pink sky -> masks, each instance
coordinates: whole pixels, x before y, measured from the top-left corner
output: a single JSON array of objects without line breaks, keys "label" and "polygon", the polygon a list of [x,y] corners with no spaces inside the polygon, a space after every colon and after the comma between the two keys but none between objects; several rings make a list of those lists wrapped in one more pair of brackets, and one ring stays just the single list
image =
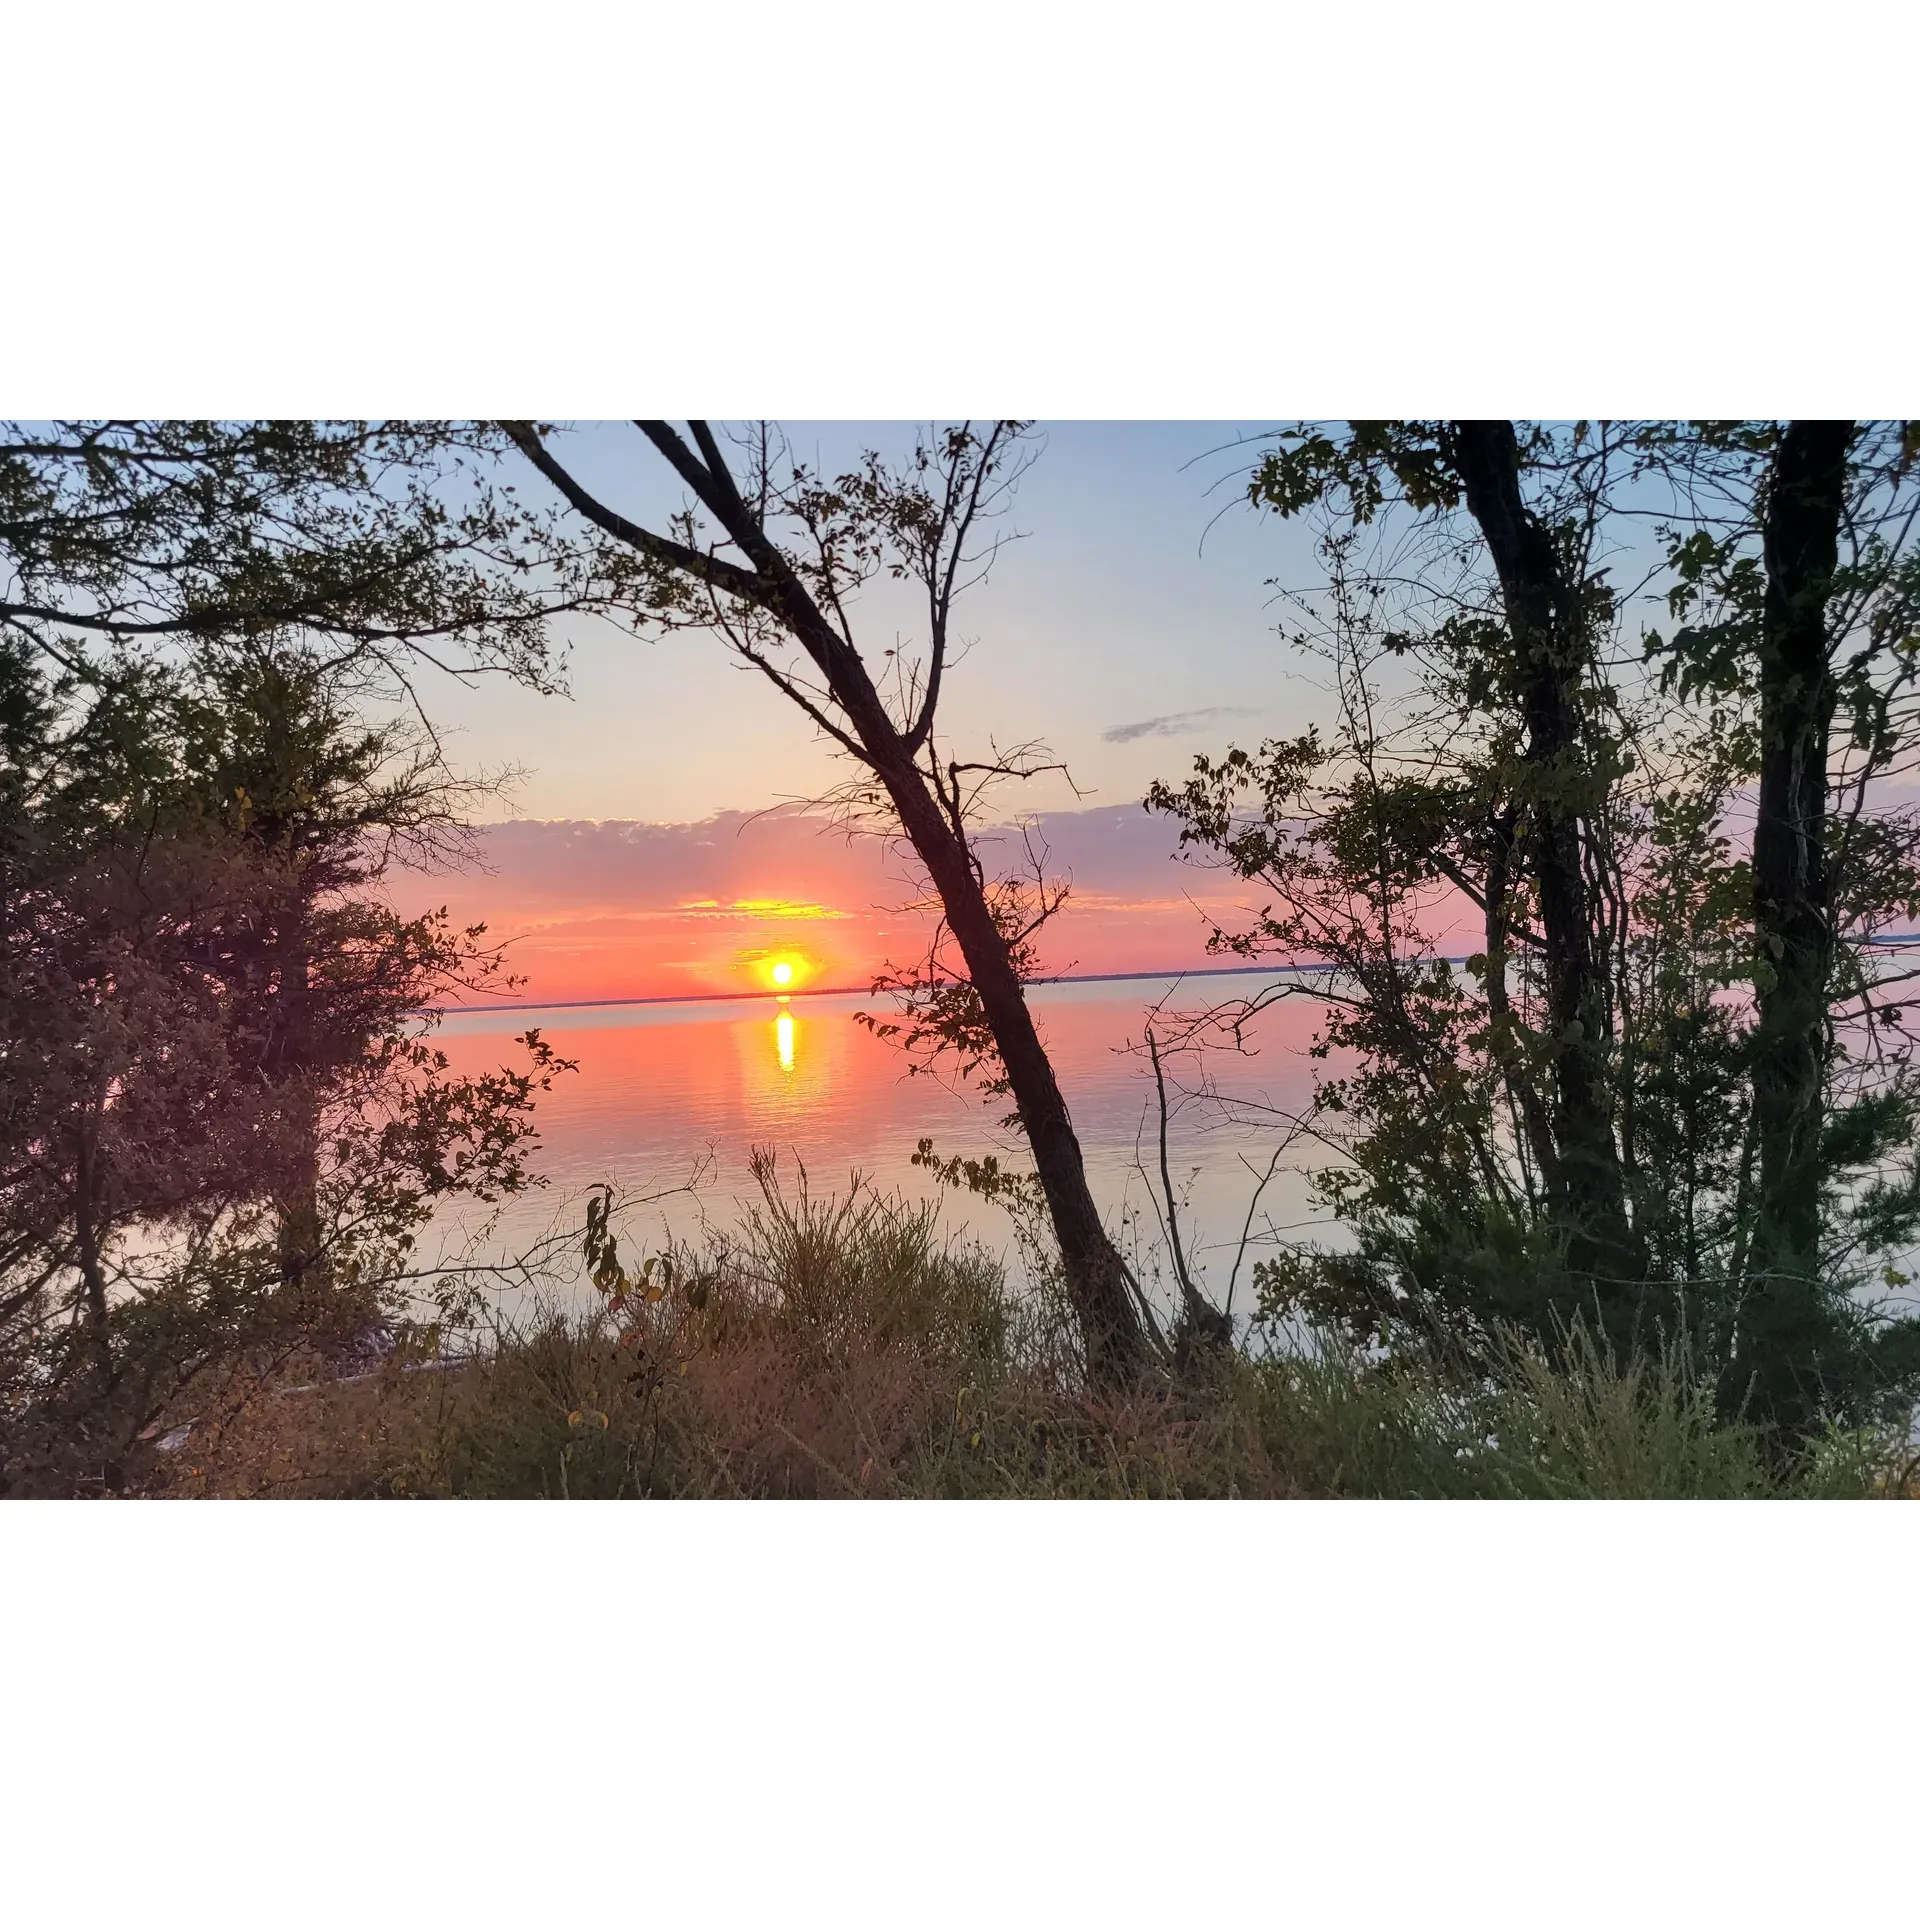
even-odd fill
[{"label": "pink sky", "polygon": [[[1336,725],[1338,714],[1311,661],[1276,637],[1275,581],[1311,587],[1323,571],[1310,525],[1257,515],[1241,506],[1253,422],[1064,422],[1045,429],[1045,453],[1024,480],[1004,531],[1018,535],[963,602],[964,620],[941,702],[942,737],[963,760],[1032,738],[1074,770],[1018,789],[1021,802],[1039,807],[1053,873],[1071,876],[1072,901],[1040,943],[1049,973],[1187,971],[1221,964],[1206,952],[1208,910],[1232,923],[1247,894],[1217,872],[1176,860],[1177,829],[1138,804],[1155,778],[1182,779],[1196,755]],[[519,769],[511,802],[534,815],[484,829],[485,873],[405,877],[395,895],[410,910],[443,904],[507,943],[528,1004],[765,991],[773,965],[784,962],[796,988],[866,987],[887,962],[911,963],[927,942],[903,861],[872,842],[851,843],[789,802],[837,787],[848,770],[816,729],[707,633],[670,633],[644,643],[601,622],[561,623],[572,698],[547,700],[495,677],[436,686],[435,721],[475,770]],[[683,502],[677,479],[626,424],[584,425],[566,437],[575,468],[621,510],[659,523]],[[843,471],[869,445],[904,459],[919,430],[895,422],[795,425],[794,441],[821,472]],[[916,598],[882,570],[856,609],[856,633],[873,658],[921,630]],[[1473,952],[1477,936],[1447,903],[1426,923],[1445,953]]]},{"label": "pink sky", "polygon": [[[706,633],[671,633],[644,643],[599,621],[561,621],[554,637],[566,653],[571,698],[550,700],[487,677],[434,687],[436,725],[475,771],[518,768],[511,801],[531,816],[484,829],[486,873],[404,877],[395,896],[409,910],[441,904],[507,942],[528,1003],[764,990],[776,959],[792,967],[795,987],[865,987],[887,961],[912,962],[928,938],[901,858],[844,838],[785,802],[839,786],[848,768],[806,719]],[[1016,536],[962,601],[941,707],[942,748],[965,760],[1032,738],[1074,770],[1018,789],[1021,802],[1041,808],[1052,872],[1070,874],[1074,897],[1041,942],[1048,972],[1122,973],[1207,967],[1202,902],[1227,910],[1235,891],[1212,872],[1174,860],[1177,830],[1138,804],[1154,778],[1184,776],[1194,756],[1326,718],[1273,629],[1270,577],[1313,570],[1311,538],[1299,528],[1233,510],[1252,423],[1098,422],[1053,424],[1000,532]],[[623,511],[660,523],[684,502],[677,478],[627,424],[585,424],[565,437],[577,469]],[[908,459],[920,430],[898,422],[791,424],[795,445],[823,472],[845,471],[869,445]],[[871,656],[924,636],[918,598],[883,571],[859,597],[855,628]]]},{"label": "pink sky", "polygon": [[[793,966],[795,987],[865,987],[888,958],[905,963],[926,938],[902,857],[871,840],[851,841],[817,816],[790,811],[757,817],[731,811],[690,825],[616,821],[519,821],[483,830],[484,871],[398,875],[390,888],[396,904],[409,913],[445,904],[461,924],[484,921],[492,938],[509,941],[512,970],[527,977],[515,996],[530,1003],[713,994],[762,990],[776,958]],[[1223,875],[1174,859],[1176,828],[1135,804],[1039,816],[1052,872],[1070,876],[1073,897],[1041,945],[1049,972],[1141,972],[1209,967],[1202,907],[1230,913],[1238,891]]]},{"label": "pink sky", "polygon": [[[526,978],[511,996],[528,1004],[711,995],[769,990],[771,966],[784,960],[796,989],[865,988],[888,960],[906,963],[924,948],[928,924],[913,907],[906,856],[871,839],[850,840],[819,815],[790,811],[758,816],[733,811],[685,825],[616,821],[519,821],[482,830],[483,871],[397,875],[389,891],[404,912],[446,905],[460,924],[485,922],[491,939],[508,942],[511,969]],[[1180,972],[1234,963],[1206,953],[1207,913],[1232,926],[1242,921],[1254,893],[1227,874],[1176,858],[1177,827],[1135,804],[1040,814],[1036,822],[1050,874],[1068,877],[1072,896],[1039,942],[1048,974]],[[1465,954],[1477,944],[1471,914],[1457,901],[1421,917],[1444,952]]]}]

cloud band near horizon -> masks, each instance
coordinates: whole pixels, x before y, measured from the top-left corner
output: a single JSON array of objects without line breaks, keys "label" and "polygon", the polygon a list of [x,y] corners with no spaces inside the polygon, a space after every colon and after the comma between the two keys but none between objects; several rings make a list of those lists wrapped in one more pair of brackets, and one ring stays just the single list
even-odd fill
[{"label": "cloud band near horizon", "polygon": [[[790,949],[806,956],[813,987],[863,987],[888,963],[909,962],[924,950],[932,925],[917,899],[911,862],[877,838],[850,838],[817,814],[791,810],[766,814],[724,813],[700,822],[516,821],[480,829],[481,870],[395,874],[388,889],[396,908],[411,913],[445,905],[462,924],[484,923],[524,982],[514,997],[528,1002],[662,997],[757,990],[766,954]],[[1175,824],[1134,804],[1042,814],[1033,823],[1049,872],[1070,878],[1070,902],[1042,939],[1042,958],[1049,972],[1139,972],[1207,967],[1205,912],[1231,914],[1245,891],[1228,875],[1179,859]]]}]

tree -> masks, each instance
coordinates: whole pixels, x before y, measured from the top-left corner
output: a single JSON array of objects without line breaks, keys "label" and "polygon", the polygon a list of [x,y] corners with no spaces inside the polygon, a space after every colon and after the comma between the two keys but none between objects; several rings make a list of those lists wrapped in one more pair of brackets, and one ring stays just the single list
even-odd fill
[{"label": "tree", "polygon": [[363,673],[381,667],[401,683],[422,672],[503,672],[534,686],[550,688],[549,623],[555,612],[607,605],[610,583],[567,568],[588,556],[551,539],[547,520],[500,494],[486,479],[503,442],[490,429],[413,422],[100,421],[0,426],[0,625],[66,671],[85,677],[102,644],[120,652],[296,629],[332,660]]},{"label": "tree", "polygon": [[1915,920],[1917,824],[1912,808],[1890,803],[1885,783],[1913,768],[1920,589],[1913,427],[1898,423],[1708,423],[1660,435],[1659,458],[1685,476],[1694,522],[1670,547],[1678,628],[1658,642],[1670,688],[1742,714],[1745,773],[1755,782],[1751,914],[1753,1129],[1757,1170],[1744,1270],[1739,1343],[1756,1401],[1786,1423],[1805,1426],[1833,1396],[1865,1391],[1843,1278],[1859,1245],[1896,1246],[1912,1204],[1897,1188],[1861,1174],[1912,1138],[1914,1101],[1898,977],[1885,968],[1899,944],[1885,930]]},{"label": "tree", "polygon": [[[389,735],[364,731],[298,670],[298,650],[269,648],[250,671],[221,655],[204,675],[136,666],[84,691],[46,681],[17,642],[8,653],[7,807],[0,835],[7,968],[0,989],[0,1250],[0,1356],[16,1471],[33,1480],[121,1470],[139,1431],[212,1359],[345,1335],[372,1316],[405,1310],[412,1237],[442,1197],[465,1192],[491,1202],[525,1185],[533,1102],[564,1066],[534,1031],[526,1068],[460,1078],[426,1035],[428,1009],[448,991],[484,989],[499,959],[439,915],[403,922],[366,890],[379,873],[381,839],[440,823],[451,796],[415,758],[391,764]],[[267,836],[230,774],[244,763],[279,825]],[[267,784],[268,748],[285,785]]]},{"label": "tree", "polygon": [[395,722],[369,727],[355,712],[356,677],[303,640],[271,633],[198,648],[183,712],[188,780],[180,801],[208,825],[218,823],[246,851],[248,883],[205,941],[208,964],[232,996],[248,1076],[272,1091],[287,1163],[276,1194],[283,1276],[296,1285],[320,1257],[318,1112],[331,1082],[363,1054],[371,1038],[436,994],[472,990],[498,967],[477,943],[480,928],[457,933],[432,918],[403,923],[378,901],[377,886],[394,861],[429,866],[465,856],[463,813],[488,791],[486,783],[456,778],[431,740]]},{"label": "tree", "polygon": [[[1878,784],[1912,757],[1916,499],[1898,430],[1853,436],[1750,423],[1706,426],[1392,422],[1291,430],[1253,472],[1249,493],[1264,508],[1321,515],[1326,588],[1290,596],[1289,636],[1327,661],[1340,701],[1337,731],[1233,754],[1148,798],[1180,819],[1190,855],[1226,861],[1269,895],[1249,927],[1216,929],[1222,950],[1316,960],[1327,970],[1280,986],[1328,1003],[1312,1128],[1330,1159],[1316,1176],[1352,1247],[1291,1249],[1266,1268],[1269,1301],[1366,1337],[1443,1322],[1459,1332],[1516,1322],[1550,1333],[1578,1315],[1621,1343],[1680,1341],[1719,1374],[1729,1400],[1793,1436],[1825,1413],[1867,1412],[1913,1390],[1915,1324],[1865,1298],[1920,1231],[1912,1085],[1892,927],[1920,898],[1920,829]],[[1462,976],[1435,951],[1437,919],[1470,902],[1482,934]],[[1626,617],[1642,593],[1677,624],[1635,634]],[[1750,861],[1735,840],[1756,782],[1761,810]],[[1847,713],[1845,764],[1826,761],[1835,706]],[[1257,1015],[1260,1001],[1220,1011],[1229,1033]]]},{"label": "tree", "polygon": [[412,1232],[442,1194],[501,1195],[525,1180],[532,1101],[563,1065],[534,1033],[527,1070],[458,1079],[420,1030],[422,1013],[451,984],[482,984],[498,961],[439,915],[402,923],[367,893],[395,848],[432,852],[456,826],[459,799],[426,728],[412,749],[353,716],[370,695],[411,700],[420,670],[499,671],[548,686],[547,622],[556,611],[613,603],[539,519],[489,490],[483,474],[504,442],[480,429],[409,425],[110,422],[0,431],[1,854],[6,975],[0,986],[0,1329],[12,1423],[115,1473],[147,1415],[213,1354],[396,1304]]},{"label": "tree", "polygon": [[[954,1036],[989,1034],[1035,1161],[1094,1375],[1120,1381],[1138,1371],[1150,1352],[1130,1274],[1100,1220],[1070,1116],[1025,998],[1019,956],[1035,924],[1029,898],[992,886],[969,833],[984,794],[997,780],[1032,774],[1042,762],[1032,750],[968,762],[943,752],[935,727],[950,651],[955,596],[993,559],[987,524],[1020,472],[1021,435],[1015,423],[954,427],[925,442],[904,472],[870,454],[857,471],[829,480],[795,464],[765,431],[748,441],[738,478],[708,424],[694,421],[684,436],[665,422],[640,422],[641,433],[687,487],[698,507],[663,533],[634,524],[586,489],[553,452],[551,428],[524,421],[506,427],[515,445],[585,521],[638,558],[655,619],[710,626],[803,712],[860,770],[847,799],[863,812],[885,811],[924,868],[964,967],[964,979],[934,980],[931,1013]],[[853,603],[861,586],[881,572],[915,584],[924,600],[925,651],[912,665],[896,650],[888,667],[864,656],[853,627]]]},{"label": "tree", "polygon": [[179,966],[182,948],[233,882],[224,850],[206,841],[187,845],[168,830],[159,789],[171,760],[165,687],[150,670],[129,670],[65,732],[60,725],[68,686],[46,686],[17,642],[5,651],[12,723],[6,744],[8,810],[0,836],[5,904],[4,1052],[8,1093],[4,1190],[13,1276],[29,1276],[9,1291],[8,1316],[31,1308],[62,1265],[77,1270],[95,1363],[109,1379],[107,1247],[130,1220],[159,1206],[192,1204],[230,1176],[246,1185],[239,1142],[251,1131],[249,1089],[228,1083],[220,1007],[209,983]]},{"label": "tree", "polygon": [[1453,522],[1463,506],[1493,577],[1438,636],[1444,645],[1491,653],[1473,707],[1514,731],[1514,748],[1501,741],[1487,772],[1485,818],[1469,830],[1481,878],[1471,889],[1487,917],[1487,975],[1497,999],[1505,990],[1503,959],[1513,935],[1508,904],[1517,900],[1515,858],[1520,849],[1535,902],[1552,1072],[1551,1124],[1543,1124],[1538,1092],[1510,1074],[1512,1098],[1531,1113],[1530,1136],[1538,1173],[1574,1268],[1606,1284],[1633,1283],[1641,1263],[1629,1226],[1613,1120],[1610,1064],[1612,1016],[1593,910],[1594,869],[1605,861],[1597,804],[1608,777],[1605,753],[1596,738],[1593,692],[1598,637],[1614,615],[1613,595],[1594,563],[1594,541],[1619,445],[1603,434],[1591,450],[1551,448],[1536,434],[1524,454],[1536,475],[1551,469],[1555,492],[1536,503],[1523,495],[1523,447],[1510,421],[1360,423],[1343,441],[1305,433],[1264,460],[1249,489],[1256,501],[1286,516],[1343,498],[1353,524],[1363,527],[1394,500],[1441,522],[1442,538],[1459,538]]},{"label": "tree", "polygon": [[1852,423],[1795,421],[1786,426],[1775,446],[1764,511],[1763,556],[1766,575],[1758,660],[1760,769],[1753,851],[1755,935],[1769,965],[1757,974],[1753,1080],[1760,1172],[1752,1264],[1764,1279],[1748,1324],[1762,1357],[1763,1391],[1776,1404],[1787,1395],[1793,1364],[1818,1358],[1826,1315],[1819,1293],[1820,1164],[1833,941],[1833,902],[1825,846],[1828,793],[1828,733],[1837,697],[1828,656],[1827,609],[1837,567]]},{"label": "tree", "polygon": [[1435,438],[1443,460],[1458,474],[1462,492],[1498,575],[1526,736],[1523,762],[1530,805],[1514,829],[1527,835],[1540,916],[1547,1019],[1555,1040],[1555,1164],[1576,1266],[1631,1277],[1638,1264],[1628,1228],[1612,1119],[1607,1054],[1613,1036],[1589,901],[1585,854],[1592,835],[1589,780],[1593,769],[1582,699],[1597,664],[1593,629],[1610,612],[1611,594],[1592,576],[1582,520],[1572,517],[1556,531],[1522,499],[1520,445],[1510,421],[1446,423]]}]

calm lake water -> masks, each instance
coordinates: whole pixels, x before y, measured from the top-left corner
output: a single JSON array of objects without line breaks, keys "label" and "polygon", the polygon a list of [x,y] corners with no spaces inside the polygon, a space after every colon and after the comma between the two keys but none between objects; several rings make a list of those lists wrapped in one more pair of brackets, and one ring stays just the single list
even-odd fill
[{"label": "calm lake water", "polygon": [[[563,1078],[541,1107],[538,1167],[549,1185],[513,1203],[492,1232],[496,1249],[516,1252],[556,1226],[583,1222],[587,1188],[604,1180],[626,1197],[661,1193],[627,1220],[626,1245],[729,1222],[755,1192],[747,1161],[754,1147],[771,1148],[790,1182],[803,1169],[815,1194],[843,1187],[855,1172],[911,1197],[940,1195],[942,1221],[1000,1248],[1012,1242],[1006,1217],[985,1201],[940,1189],[910,1162],[916,1140],[929,1135],[942,1154],[998,1153],[1003,1164],[1029,1165],[1020,1142],[973,1093],[906,1070],[902,1053],[854,1022],[858,1010],[885,1011],[866,994],[837,994],[776,999],[489,1011],[448,1016],[438,1037],[457,1069],[474,1072],[514,1057],[513,1036],[536,1024],[580,1070]],[[1255,991],[1275,975],[1066,983],[1032,990],[1032,1003],[1083,1144],[1095,1193],[1114,1231],[1146,1269],[1165,1265],[1158,1169],[1158,1116],[1150,1067],[1139,1047],[1147,1009],[1158,1001],[1190,1010]],[[1224,1295],[1256,1187],[1281,1136],[1272,1122],[1200,1097],[1193,1060],[1170,1062],[1169,1160],[1192,1266],[1216,1299]],[[1312,1088],[1305,1048],[1320,1018],[1312,1002],[1291,998],[1261,1016],[1255,1052],[1209,1054],[1205,1076],[1226,1100],[1297,1113]],[[1300,1230],[1308,1210],[1301,1175],[1284,1167],[1263,1190],[1234,1305],[1249,1305],[1251,1270],[1263,1242]],[[449,1248],[468,1223],[456,1214],[447,1224]],[[699,1170],[694,1193],[667,1194]]]}]

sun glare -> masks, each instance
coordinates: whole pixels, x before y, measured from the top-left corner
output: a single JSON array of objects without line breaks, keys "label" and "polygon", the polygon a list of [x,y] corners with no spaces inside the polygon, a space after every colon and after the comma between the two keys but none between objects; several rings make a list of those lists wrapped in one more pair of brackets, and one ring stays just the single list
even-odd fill
[{"label": "sun glare", "polygon": [[782,1070],[787,1073],[793,1073],[795,1062],[795,1023],[791,1015],[783,1012],[778,1017],[775,1023],[775,1035],[778,1058]]},{"label": "sun glare", "polygon": [[753,974],[764,987],[783,997],[803,989],[813,980],[820,970],[814,958],[804,950],[793,945],[741,956],[749,963]]}]

